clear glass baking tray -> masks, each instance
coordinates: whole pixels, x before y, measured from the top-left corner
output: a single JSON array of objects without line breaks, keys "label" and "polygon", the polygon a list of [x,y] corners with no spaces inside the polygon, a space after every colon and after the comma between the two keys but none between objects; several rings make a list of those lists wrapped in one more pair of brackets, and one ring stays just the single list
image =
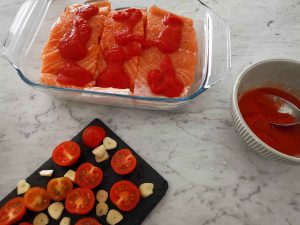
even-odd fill
[{"label": "clear glass baking tray", "polygon": [[160,0],[133,0],[129,1],[115,0],[110,0],[113,9],[129,7],[146,7],[154,4],[162,8],[170,11],[193,19],[197,35],[198,47],[198,60],[196,68],[195,81],[189,91],[187,96],[178,98],[149,97],[104,93],[96,91],[91,91],[57,87],[44,85],[39,82],[41,63],[41,52],[48,38],[52,25],[63,11],[66,6],[69,5],[84,2],[77,0],[26,0],[21,7],[11,25],[3,46],[3,53],[7,58],[15,69],[22,80],[27,84],[39,90],[56,96],[78,101],[82,101],[91,103],[140,108],[166,110],[172,110],[180,108],[227,76],[230,70],[231,64],[230,31],[228,25],[223,19],[200,1],[196,0],[174,0],[170,1]]}]

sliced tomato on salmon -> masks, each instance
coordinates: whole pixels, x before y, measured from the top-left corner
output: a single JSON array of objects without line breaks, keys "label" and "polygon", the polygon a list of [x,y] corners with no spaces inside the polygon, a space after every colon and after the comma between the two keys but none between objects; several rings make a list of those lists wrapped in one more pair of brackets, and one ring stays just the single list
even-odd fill
[{"label": "sliced tomato on salmon", "polygon": [[[184,85],[186,87],[191,86],[194,81],[194,76],[196,67],[197,59],[197,50],[196,33],[193,27],[193,21],[188,18],[180,16],[176,16],[183,22],[181,40],[177,50],[175,52],[168,54],[169,57],[175,70],[176,76]],[[150,90],[147,79],[149,71],[154,70],[161,70],[161,64],[166,55],[159,50],[158,47],[151,47],[147,49],[144,49],[142,55],[139,59],[137,76],[135,82],[134,95],[151,96],[155,94]],[[147,18],[147,24],[145,33],[147,40],[157,40],[165,26],[163,22],[165,17],[170,14],[170,13],[155,6],[150,6]]]},{"label": "sliced tomato on salmon", "polygon": [[63,84],[57,81],[58,77],[58,75],[50,73],[41,73],[40,82],[44,84],[49,86],[53,86],[65,88],[78,89],[82,89],[87,88],[94,87],[95,83],[95,81],[94,80],[88,83],[84,86],[78,86],[70,84]]},{"label": "sliced tomato on salmon", "polygon": [[68,62],[58,70],[57,81],[59,83],[67,85],[85,86],[86,85],[93,81],[93,74],[92,74],[81,67],[77,64],[73,62],[69,61],[71,62]]},{"label": "sliced tomato on salmon", "polygon": [[[76,4],[66,8],[64,12],[54,24],[51,31],[48,41],[43,50],[42,55],[42,62],[41,77],[40,82],[47,85],[68,88],[82,89],[82,88],[94,86],[95,82],[94,81],[81,83],[73,83],[61,82],[60,83],[61,79],[57,80],[57,78],[59,71],[65,64],[66,60],[61,54],[58,47],[60,42],[64,37],[66,35],[71,32],[72,28],[75,18],[79,14],[75,11],[84,5],[80,4]],[[86,44],[86,48],[87,52],[85,57],[82,59],[77,61],[75,60],[77,64],[92,75],[94,79],[97,75],[98,63],[98,55],[100,50],[99,45],[99,40],[101,37],[104,26],[104,21],[109,12],[111,7],[109,2],[98,2],[96,3],[89,3],[97,6],[99,10],[97,14],[88,19],[88,24],[91,31],[89,38]],[[79,40],[82,40],[81,36]],[[66,79],[62,80],[65,81]]]},{"label": "sliced tomato on salmon", "polygon": [[[115,36],[119,30],[123,30],[126,25],[124,22],[113,19],[113,16],[118,13],[123,11],[111,11],[106,19],[104,23],[104,28],[101,39],[101,49],[106,50],[114,48],[120,46],[116,43]],[[134,56],[128,60],[123,63],[123,68],[125,73],[129,76],[130,80],[130,88],[133,92],[134,86],[134,81],[136,77],[137,73],[138,61],[139,56]],[[146,13],[145,10],[140,10],[143,15],[139,21],[135,24],[132,34],[144,36],[144,17],[146,17]],[[99,69],[99,77],[105,71],[107,67],[107,63],[105,62],[103,54],[99,53],[99,64],[98,62]],[[131,48],[137,48],[141,49],[141,44],[137,42],[133,42]]]}]

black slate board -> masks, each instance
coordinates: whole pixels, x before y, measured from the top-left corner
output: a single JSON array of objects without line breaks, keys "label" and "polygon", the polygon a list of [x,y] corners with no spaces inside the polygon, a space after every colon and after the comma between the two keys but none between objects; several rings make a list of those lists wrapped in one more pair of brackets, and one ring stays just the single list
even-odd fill
[{"label": "black slate board", "polygon": [[[110,159],[100,163],[96,162],[90,148],[84,146],[81,136],[84,129],[71,140],[76,142],[80,145],[82,153],[78,162],[73,166],[65,168],[55,165],[51,158],[48,160],[30,176],[26,180],[32,187],[37,186],[46,188],[48,182],[51,178],[45,177],[41,177],[38,172],[45,169],[53,169],[54,171],[52,178],[56,177],[61,177],[70,169],[76,170],[79,165],[84,162],[90,162],[103,170],[104,174],[103,180],[99,186],[93,190],[95,194],[100,189],[104,189],[109,192],[111,186],[117,181],[123,179],[130,180],[138,186],[142,183],[147,182],[154,183],[154,194],[147,198],[141,198],[141,200],[137,207],[132,212],[122,212],[124,219],[117,225],[140,225],[142,222],[164,195],[168,187],[167,181],[157,172],[131,148],[102,122],[98,119],[94,119],[89,125],[95,125],[100,126],[106,130],[107,135],[117,141],[118,145],[116,149],[108,151]],[[137,159],[137,169],[131,174],[123,176],[115,174],[110,166],[110,160],[112,156],[117,150],[123,148],[130,148]],[[106,216],[98,217],[95,215],[95,207],[89,214],[82,216],[73,215],[64,210],[62,217],[67,216],[71,218],[71,224],[75,224],[80,218],[87,217],[92,217],[97,218],[102,225],[108,225],[106,221]],[[10,199],[17,196],[17,192],[15,188],[11,193],[6,196],[0,203],[0,207],[2,206]],[[32,212],[28,210],[22,221],[32,222],[37,213]],[[60,220],[57,221],[51,218],[48,214],[47,210],[44,211],[49,217],[49,225],[59,224]],[[107,203],[110,209],[117,209],[108,198]],[[77,185],[73,186],[77,188]]]}]

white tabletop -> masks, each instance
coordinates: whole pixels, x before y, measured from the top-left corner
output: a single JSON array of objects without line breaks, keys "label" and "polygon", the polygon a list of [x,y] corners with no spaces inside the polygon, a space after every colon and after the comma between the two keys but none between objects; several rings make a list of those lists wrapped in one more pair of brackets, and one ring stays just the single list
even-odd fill
[{"label": "white tabletop", "polygon": [[[229,110],[230,96],[233,84],[240,71],[251,63],[268,58],[287,58],[300,60],[300,0],[268,0],[260,1],[238,0],[206,0],[205,3],[221,15],[230,25],[232,37],[232,72],[229,78],[198,97],[183,112],[160,112],[128,109],[87,104],[56,99],[41,93],[29,87],[19,78],[14,70],[4,58],[0,58],[0,198],[2,198],[14,188],[17,182],[30,174],[49,157],[54,146],[60,142],[71,138],[94,118],[100,118],[131,146],[169,181],[169,189],[166,195],[144,222],[143,225],[155,225],[159,224],[170,225],[180,224],[195,225],[251,225],[255,224],[274,225],[298,225],[300,220],[300,183],[298,179],[300,168],[270,161],[255,154],[244,145],[235,132]],[[0,0],[0,41],[4,38],[10,24],[23,0]]]}]

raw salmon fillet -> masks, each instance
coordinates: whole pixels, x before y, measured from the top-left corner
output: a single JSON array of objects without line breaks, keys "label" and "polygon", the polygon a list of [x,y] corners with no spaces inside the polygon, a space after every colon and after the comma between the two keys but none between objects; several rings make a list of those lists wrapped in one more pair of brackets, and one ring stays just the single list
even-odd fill
[{"label": "raw salmon fillet", "polygon": [[[60,40],[66,33],[70,31],[75,15],[74,10],[81,5],[77,4],[66,8],[64,12],[54,24],[51,31],[48,42],[45,46],[42,53],[42,62],[41,77],[40,79],[41,83],[52,86],[56,86],[63,87],[80,89],[85,88],[71,85],[63,85],[57,82],[56,79],[57,74],[60,67],[66,63],[65,59],[61,55],[58,49],[58,44]],[[99,40],[101,37],[104,27],[104,22],[111,9],[111,6],[109,2],[99,2],[95,3],[91,3],[97,5],[99,9],[99,13],[91,18],[90,18],[88,22],[92,30],[91,36],[87,44],[88,53],[85,58],[81,60],[76,62],[80,66],[88,71],[93,74],[95,78],[97,77],[98,63],[98,56],[100,51]],[[95,81],[93,81],[88,84],[84,86],[89,87],[94,86]]]},{"label": "raw salmon fillet", "polygon": [[[111,11],[106,19],[104,23],[104,28],[101,40],[101,48],[100,46],[101,51],[115,47],[119,47],[115,40],[115,34],[123,28],[125,27],[124,23],[116,21],[111,17],[117,12],[115,11]],[[124,62],[123,67],[125,73],[129,75],[130,79],[130,89],[133,90],[134,86],[134,81],[136,77],[138,65],[138,56],[134,56],[136,57],[133,57],[129,60]],[[141,10],[143,14],[143,17],[138,21],[133,30],[133,34],[136,35],[140,35],[144,36],[144,19],[146,16],[146,12],[145,10]],[[105,70],[107,66],[102,54],[100,52],[98,61],[99,70],[100,75]],[[135,42],[134,44],[140,46],[138,47],[142,47],[140,43]]]},{"label": "raw salmon fillet", "polygon": [[[174,53],[168,54],[171,59],[174,68],[176,72],[176,76],[182,81],[185,87],[191,86],[194,80],[194,76],[196,67],[197,59],[197,50],[196,33],[193,27],[193,20],[182,16],[178,16],[183,22],[182,34],[182,38],[178,49]],[[137,75],[135,80],[134,95],[148,96],[152,96],[154,95],[151,91],[148,85],[147,79],[149,71],[155,69],[160,69],[161,62],[165,55],[156,47],[152,47],[148,49],[144,49],[142,54],[139,59]],[[162,29],[164,28],[163,21],[164,16],[170,13],[155,6],[150,6],[148,12],[147,21],[145,33],[146,39],[151,40],[157,39]]]}]

